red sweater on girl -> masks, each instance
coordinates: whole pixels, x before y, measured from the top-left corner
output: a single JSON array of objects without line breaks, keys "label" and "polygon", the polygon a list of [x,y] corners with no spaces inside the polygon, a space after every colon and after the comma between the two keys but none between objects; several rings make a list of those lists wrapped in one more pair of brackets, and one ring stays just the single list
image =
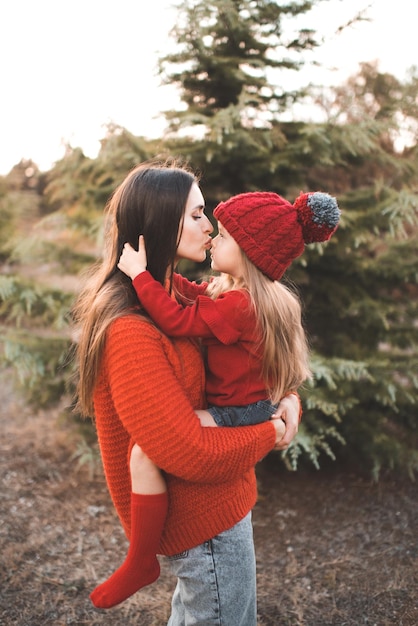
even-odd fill
[{"label": "red sweater on girl", "polygon": [[214,300],[205,294],[208,284],[191,282],[178,274],[174,275],[175,285],[183,300],[179,305],[149,272],[145,271],[134,278],[133,285],[141,303],[159,328],[170,337],[200,337],[207,348],[206,396],[209,403],[218,406],[242,406],[247,405],[269,397],[261,374],[262,362],[262,352],[260,348],[260,336],[256,328],[256,319],[250,304],[249,295],[243,290],[233,290],[223,293]]}]

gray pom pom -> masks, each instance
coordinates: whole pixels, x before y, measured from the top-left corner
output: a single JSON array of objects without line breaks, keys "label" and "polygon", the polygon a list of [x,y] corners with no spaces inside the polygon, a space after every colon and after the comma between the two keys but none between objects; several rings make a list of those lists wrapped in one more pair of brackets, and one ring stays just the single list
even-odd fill
[{"label": "gray pom pom", "polygon": [[340,217],[340,210],[335,198],[326,193],[320,192],[316,192],[309,195],[308,204],[312,212],[312,220],[315,224],[327,226],[330,228],[334,228],[338,225]]}]

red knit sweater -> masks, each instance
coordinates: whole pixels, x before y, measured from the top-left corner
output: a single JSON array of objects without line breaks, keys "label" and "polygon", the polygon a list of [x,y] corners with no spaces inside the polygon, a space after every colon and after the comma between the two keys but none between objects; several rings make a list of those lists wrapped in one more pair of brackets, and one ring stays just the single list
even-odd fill
[{"label": "red knit sweater", "polygon": [[184,305],[189,299],[189,306],[183,306],[172,299],[162,285],[154,279],[150,273],[146,271],[135,277],[133,284],[141,303],[157,325],[170,337],[201,337],[207,349],[206,397],[209,403],[218,406],[243,406],[268,398],[268,393],[262,375],[262,351],[260,347],[260,336],[257,330],[255,316],[251,307],[248,294],[242,290],[232,290],[224,293],[214,300],[205,294],[208,283],[196,284],[175,273],[176,288],[184,299]]},{"label": "red knit sweater", "polygon": [[271,421],[255,426],[235,428],[203,428],[193,410],[204,407],[204,369],[199,349],[190,339],[170,340],[151,323],[138,315],[131,314],[114,321],[108,331],[102,364],[94,395],[96,425],[106,479],[111,496],[128,538],[130,533],[130,496],[129,453],[133,442],[137,442],[153,462],[165,472],[169,491],[169,511],[160,547],[161,554],[172,555],[199,544],[232,526],[246,515],[256,502],[255,464],[274,447],[275,431]]}]

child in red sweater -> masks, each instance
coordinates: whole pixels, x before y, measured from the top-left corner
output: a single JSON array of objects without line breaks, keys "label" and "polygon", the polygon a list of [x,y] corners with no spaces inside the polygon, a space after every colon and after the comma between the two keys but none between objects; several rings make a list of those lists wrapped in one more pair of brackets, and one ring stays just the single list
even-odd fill
[{"label": "child in red sweater", "polygon": [[[277,411],[281,399],[298,388],[310,376],[307,343],[301,320],[300,302],[279,280],[291,262],[303,252],[305,243],[327,241],[338,226],[339,210],[335,199],[323,193],[302,194],[293,205],[277,194],[266,192],[239,194],[216,207],[214,214],[218,221],[218,236],[212,241],[211,268],[222,274],[208,283],[196,284],[175,273],[173,285],[177,302],[148,271],[144,239],[140,236],[137,253],[129,244],[125,245],[118,267],[130,277],[142,306],[166,335],[173,337],[196,337],[202,339],[207,351],[206,391],[209,409],[196,411],[203,426],[240,426],[260,423],[270,419]],[[148,556],[145,543],[133,535],[126,561],[109,579],[95,590],[91,597],[95,605],[106,608],[120,602],[152,580],[144,580],[141,565],[156,557],[154,553]],[[164,480],[160,471],[135,444],[131,454],[132,492],[136,493],[164,491]],[[161,521],[154,520],[156,528],[162,528],[165,512],[161,509]],[[178,253],[181,258],[182,235],[180,236]]]}]

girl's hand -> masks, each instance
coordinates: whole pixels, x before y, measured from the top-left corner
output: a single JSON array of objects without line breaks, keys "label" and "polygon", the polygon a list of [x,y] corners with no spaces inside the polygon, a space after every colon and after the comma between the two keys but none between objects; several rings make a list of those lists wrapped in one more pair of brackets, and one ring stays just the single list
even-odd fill
[{"label": "girl's hand", "polygon": [[272,418],[274,424],[276,420],[283,421],[285,425],[285,432],[281,440],[276,441],[275,450],[285,450],[289,445],[297,433],[300,420],[300,410],[301,406],[299,397],[295,394],[292,393],[282,399],[275,413]]},{"label": "girl's hand", "polygon": [[140,234],[138,242],[138,251],[135,251],[129,243],[125,243],[121,256],[117,265],[118,268],[132,279],[132,280],[141,273],[145,271],[147,266],[147,261],[144,237]]}]

